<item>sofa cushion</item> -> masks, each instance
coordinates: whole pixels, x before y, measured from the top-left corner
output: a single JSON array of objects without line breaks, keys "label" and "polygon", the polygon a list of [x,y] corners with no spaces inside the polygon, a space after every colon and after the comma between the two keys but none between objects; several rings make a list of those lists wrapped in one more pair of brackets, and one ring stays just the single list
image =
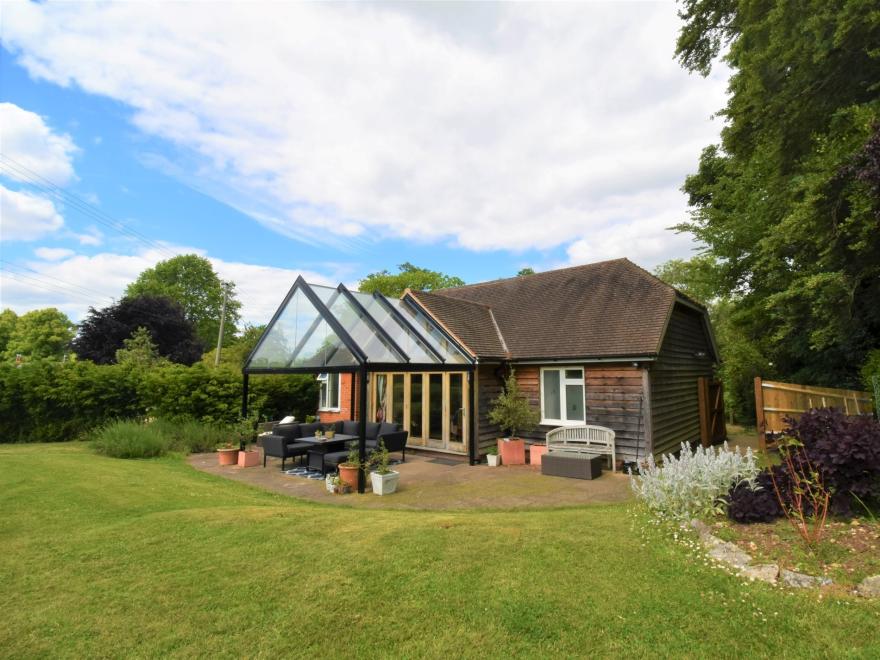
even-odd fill
[{"label": "sofa cushion", "polygon": [[305,424],[300,424],[300,437],[313,437],[318,429],[323,429],[324,425],[318,422],[313,423]]},{"label": "sofa cushion", "polygon": [[347,435],[359,436],[359,422],[347,420],[342,422],[342,428],[341,433]]},{"label": "sofa cushion", "polygon": [[292,440],[301,437],[301,425],[298,423],[292,423],[284,424],[280,423],[275,425],[272,431],[273,434],[280,436],[288,440]]},{"label": "sofa cushion", "polygon": [[376,422],[367,422],[366,427],[366,439],[376,439],[378,435],[381,424]]},{"label": "sofa cushion", "polygon": [[377,437],[380,437],[386,434],[395,432],[400,429],[400,425],[392,423],[382,423],[377,434]]}]

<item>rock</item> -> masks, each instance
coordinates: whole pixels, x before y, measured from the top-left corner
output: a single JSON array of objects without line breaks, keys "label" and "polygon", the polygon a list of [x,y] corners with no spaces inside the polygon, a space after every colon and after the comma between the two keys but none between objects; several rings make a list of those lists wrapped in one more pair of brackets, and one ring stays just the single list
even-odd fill
[{"label": "rock", "polygon": [[734,544],[716,539],[717,543],[709,549],[709,556],[718,561],[726,563],[737,568],[742,568],[747,566],[751,561],[751,557]]},{"label": "rock", "polygon": [[711,530],[706,524],[701,521],[697,519],[692,519],[690,525],[699,535],[702,539],[703,536],[711,534]]},{"label": "rock", "polygon": [[876,575],[865,578],[856,588],[856,592],[861,596],[869,598],[875,598],[880,597],[880,575]]},{"label": "rock", "polygon": [[780,572],[780,576],[783,582],[790,587],[799,588],[810,588],[832,584],[832,580],[826,577],[818,577],[782,569]]},{"label": "rock", "polygon": [[740,569],[740,574],[745,577],[751,580],[760,580],[771,584],[775,584],[779,573],[779,566],[776,564],[761,564],[759,565],[752,565],[746,566]]}]

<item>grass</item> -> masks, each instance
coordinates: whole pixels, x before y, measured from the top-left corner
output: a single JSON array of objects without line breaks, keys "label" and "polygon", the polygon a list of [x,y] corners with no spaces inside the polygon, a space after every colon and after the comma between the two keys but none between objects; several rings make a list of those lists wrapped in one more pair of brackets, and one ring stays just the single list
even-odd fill
[{"label": "grass", "polygon": [[624,505],[518,512],[445,512],[365,510],[306,503],[194,471],[178,457],[126,461],[94,455],[81,444],[0,446],[0,489],[4,510],[0,523],[0,655],[7,657],[162,656],[450,656],[477,657],[566,655],[704,657],[757,655],[878,657],[880,640],[876,634],[880,604],[854,600],[818,601],[815,594],[789,594],[761,584],[748,584],[688,558],[684,547],[670,542],[643,543]]}]

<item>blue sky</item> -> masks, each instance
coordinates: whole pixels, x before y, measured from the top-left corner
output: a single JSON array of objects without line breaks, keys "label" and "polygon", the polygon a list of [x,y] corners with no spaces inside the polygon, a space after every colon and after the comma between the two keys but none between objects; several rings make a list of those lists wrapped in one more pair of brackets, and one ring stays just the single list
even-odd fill
[{"label": "blue sky", "polygon": [[[2,304],[20,312],[52,304],[78,320],[89,305],[101,307],[117,297],[140,270],[171,254],[196,251],[211,259],[221,276],[236,281],[247,321],[264,322],[298,273],[314,281],[355,283],[363,275],[408,261],[474,282],[513,275],[526,264],[539,270],[625,255],[649,269],[669,257],[688,257],[694,247],[689,238],[665,230],[687,214],[679,186],[721,126],[709,116],[723,105],[724,79],[687,76],[672,60],[677,20],[671,3],[632,5],[257,5],[263,13],[225,3],[206,16],[206,5],[7,5],[0,35],[0,101],[4,110],[0,161]],[[14,167],[24,164],[70,196],[52,198]]]}]

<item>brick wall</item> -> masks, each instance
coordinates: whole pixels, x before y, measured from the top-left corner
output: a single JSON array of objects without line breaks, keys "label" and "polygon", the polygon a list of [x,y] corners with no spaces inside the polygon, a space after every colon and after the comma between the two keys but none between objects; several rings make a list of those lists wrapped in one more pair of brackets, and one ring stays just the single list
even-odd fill
[{"label": "brick wall", "polygon": [[[319,411],[319,421],[323,423],[330,423],[341,420],[352,420],[358,417],[351,411],[351,400],[352,388],[356,380],[356,374],[344,373],[340,375],[340,408],[339,412]],[[355,401],[355,414],[358,403],[356,396]]]}]

